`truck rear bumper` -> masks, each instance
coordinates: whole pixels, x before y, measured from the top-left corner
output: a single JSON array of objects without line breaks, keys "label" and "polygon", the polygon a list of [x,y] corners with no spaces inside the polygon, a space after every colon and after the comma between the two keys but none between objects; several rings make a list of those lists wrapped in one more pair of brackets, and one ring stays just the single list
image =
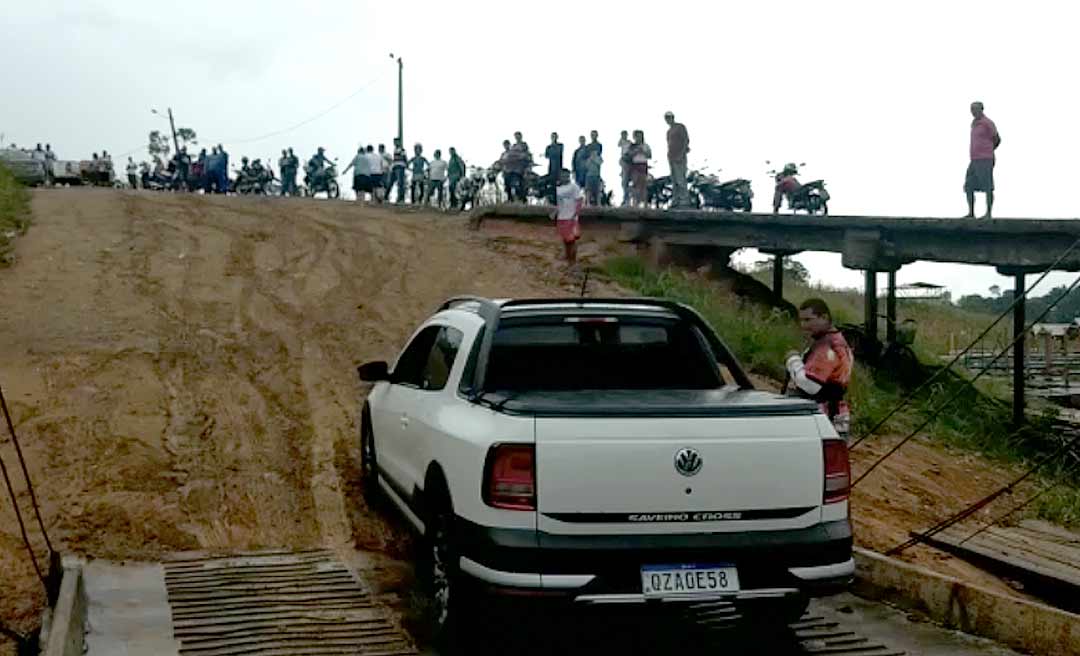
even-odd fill
[{"label": "truck rear bumper", "polygon": [[[533,591],[550,593],[554,596],[566,596],[579,603],[601,604],[643,603],[647,601],[644,595],[637,593],[610,593],[582,594],[598,577],[594,575],[571,574],[567,575],[509,572],[494,570],[462,556],[460,563],[461,571],[479,581],[493,587],[497,591],[509,593]],[[788,568],[788,573],[799,583],[791,587],[764,588],[745,590],[732,594],[723,594],[705,597],[699,596],[687,597],[673,596],[658,601],[690,601],[772,599],[800,595],[819,596],[838,593],[847,587],[854,577],[855,567],[854,560],[850,559],[844,562],[820,566]]]},{"label": "truck rear bumper", "polygon": [[572,536],[546,534],[533,531],[482,527],[459,518],[457,530],[461,572],[501,593],[568,597],[584,603],[633,603],[642,601],[640,567],[653,564],[719,562],[732,563],[738,568],[742,589],[739,593],[717,596],[722,599],[758,599],[797,595],[822,596],[842,591],[854,577],[851,530],[847,520],[817,524],[806,529],[718,534]]}]

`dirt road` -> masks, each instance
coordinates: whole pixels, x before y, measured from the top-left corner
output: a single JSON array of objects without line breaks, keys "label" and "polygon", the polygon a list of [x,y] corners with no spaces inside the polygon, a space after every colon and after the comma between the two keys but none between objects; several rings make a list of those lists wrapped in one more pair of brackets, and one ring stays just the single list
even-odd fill
[{"label": "dirt road", "polygon": [[[354,540],[377,549],[390,540],[379,523],[364,522],[355,537],[338,466],[348,468],[359,387],[353,368],[365,359],[393,356],[417,321],[448,296],[463,293],[553,295],[565,290],[522,269],[521,261],[478,246],[457,217],[399,214],[345,204],[297,200],[197,197],[60,189],[36,192],[32,203],[36,226],[18,243],[18,265],[2,273],[3,311],[0,315],[0,375],[33,470],[53,541],[67,549],[109,558],[152,558],[163,551],[345,544]],[[41,599],[6,501],[0,505],[0,571],[5,572],[0,614],[29,629]]]},{"label": "dirt road", "polygon": [[[498,296],[576,295],[581,281],[557,263],[559,248],[543,228],[498,236],[468,232],[463,218],[298,199],[252,199],[55,188],[34,192],[34,227],[17,242],[17,265],[0,272],[0,379],[12,409],[53,542],[61,549],[109,559],[152,559],[169,551],[330,547],[372,574],[381,591],[411,601],[403,525],[379,520],[364,507],[356,486],[356,363],[394,355],[415,325],[446,297],[467,292]],[[882,468],[882,478],[855,498],[855,520],[865,544],[890,546],[910,529],[936,521],[938,511],[919,490],[941,496],[938,486],[978,471],[973,481],[985,487],[1010,473],[921,446]],[[24,552],[6,494],[0,499],[0,620],[25,631],[35,626],[44,598]],[[921,557],[946,572],[1007,589],[1006,584],[935,552]],[[0,453],[9,464],[15,458],[6,437],[0,437]],[[581,253],[595,258],[603,244],[586,243]],[[620,293],[594,280],[593,294]],[[29,498],[18,480],[21,506],[29,509]],[[34,531],[38,554],[45,549]]]}]

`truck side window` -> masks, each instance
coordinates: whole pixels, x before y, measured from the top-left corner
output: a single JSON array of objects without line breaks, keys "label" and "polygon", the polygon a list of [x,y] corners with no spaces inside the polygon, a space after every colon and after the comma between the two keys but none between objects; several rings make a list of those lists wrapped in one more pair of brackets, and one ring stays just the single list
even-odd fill
[{"label": "truck side window", "polygon": [[463,339],[463,333],[453,327],[443,326],[438,331],[433,345],[428,354],[421,377],[420,388],[433,391],[442,390],[446,384]]},{"label": "truck side window", "polygon": [[426,366],[429,354],[442,326],[428,326],[415,336],[399,357],[393,372],[392,383],[420,387],[424,370]]}]

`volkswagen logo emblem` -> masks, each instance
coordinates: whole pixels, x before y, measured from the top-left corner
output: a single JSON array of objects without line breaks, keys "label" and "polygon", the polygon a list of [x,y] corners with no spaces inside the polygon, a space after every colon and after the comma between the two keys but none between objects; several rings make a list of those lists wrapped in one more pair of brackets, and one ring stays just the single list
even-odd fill
[{"label": "volkswagen logo emblem", "polygon": [[674,460],[674,465],[677,472],[688,477],[693,476],[700,472],[703,466],[703,459],[695,449],[689,448],[680,449],[675,455]]}]

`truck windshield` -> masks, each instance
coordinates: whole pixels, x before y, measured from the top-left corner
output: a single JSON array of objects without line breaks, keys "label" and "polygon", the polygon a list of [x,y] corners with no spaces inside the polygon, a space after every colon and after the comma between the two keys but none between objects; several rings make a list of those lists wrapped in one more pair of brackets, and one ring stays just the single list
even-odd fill
[{"label": "truck windshield", "polygon": [[717,366],[697,329],[683,321],[619,316],[615,317],[560,317],[549,320],[533,319],[503,323],[496,332],[489,360],[485,388],[495,391],[613,390],[624,389],[712,389],[724,385]]}]

